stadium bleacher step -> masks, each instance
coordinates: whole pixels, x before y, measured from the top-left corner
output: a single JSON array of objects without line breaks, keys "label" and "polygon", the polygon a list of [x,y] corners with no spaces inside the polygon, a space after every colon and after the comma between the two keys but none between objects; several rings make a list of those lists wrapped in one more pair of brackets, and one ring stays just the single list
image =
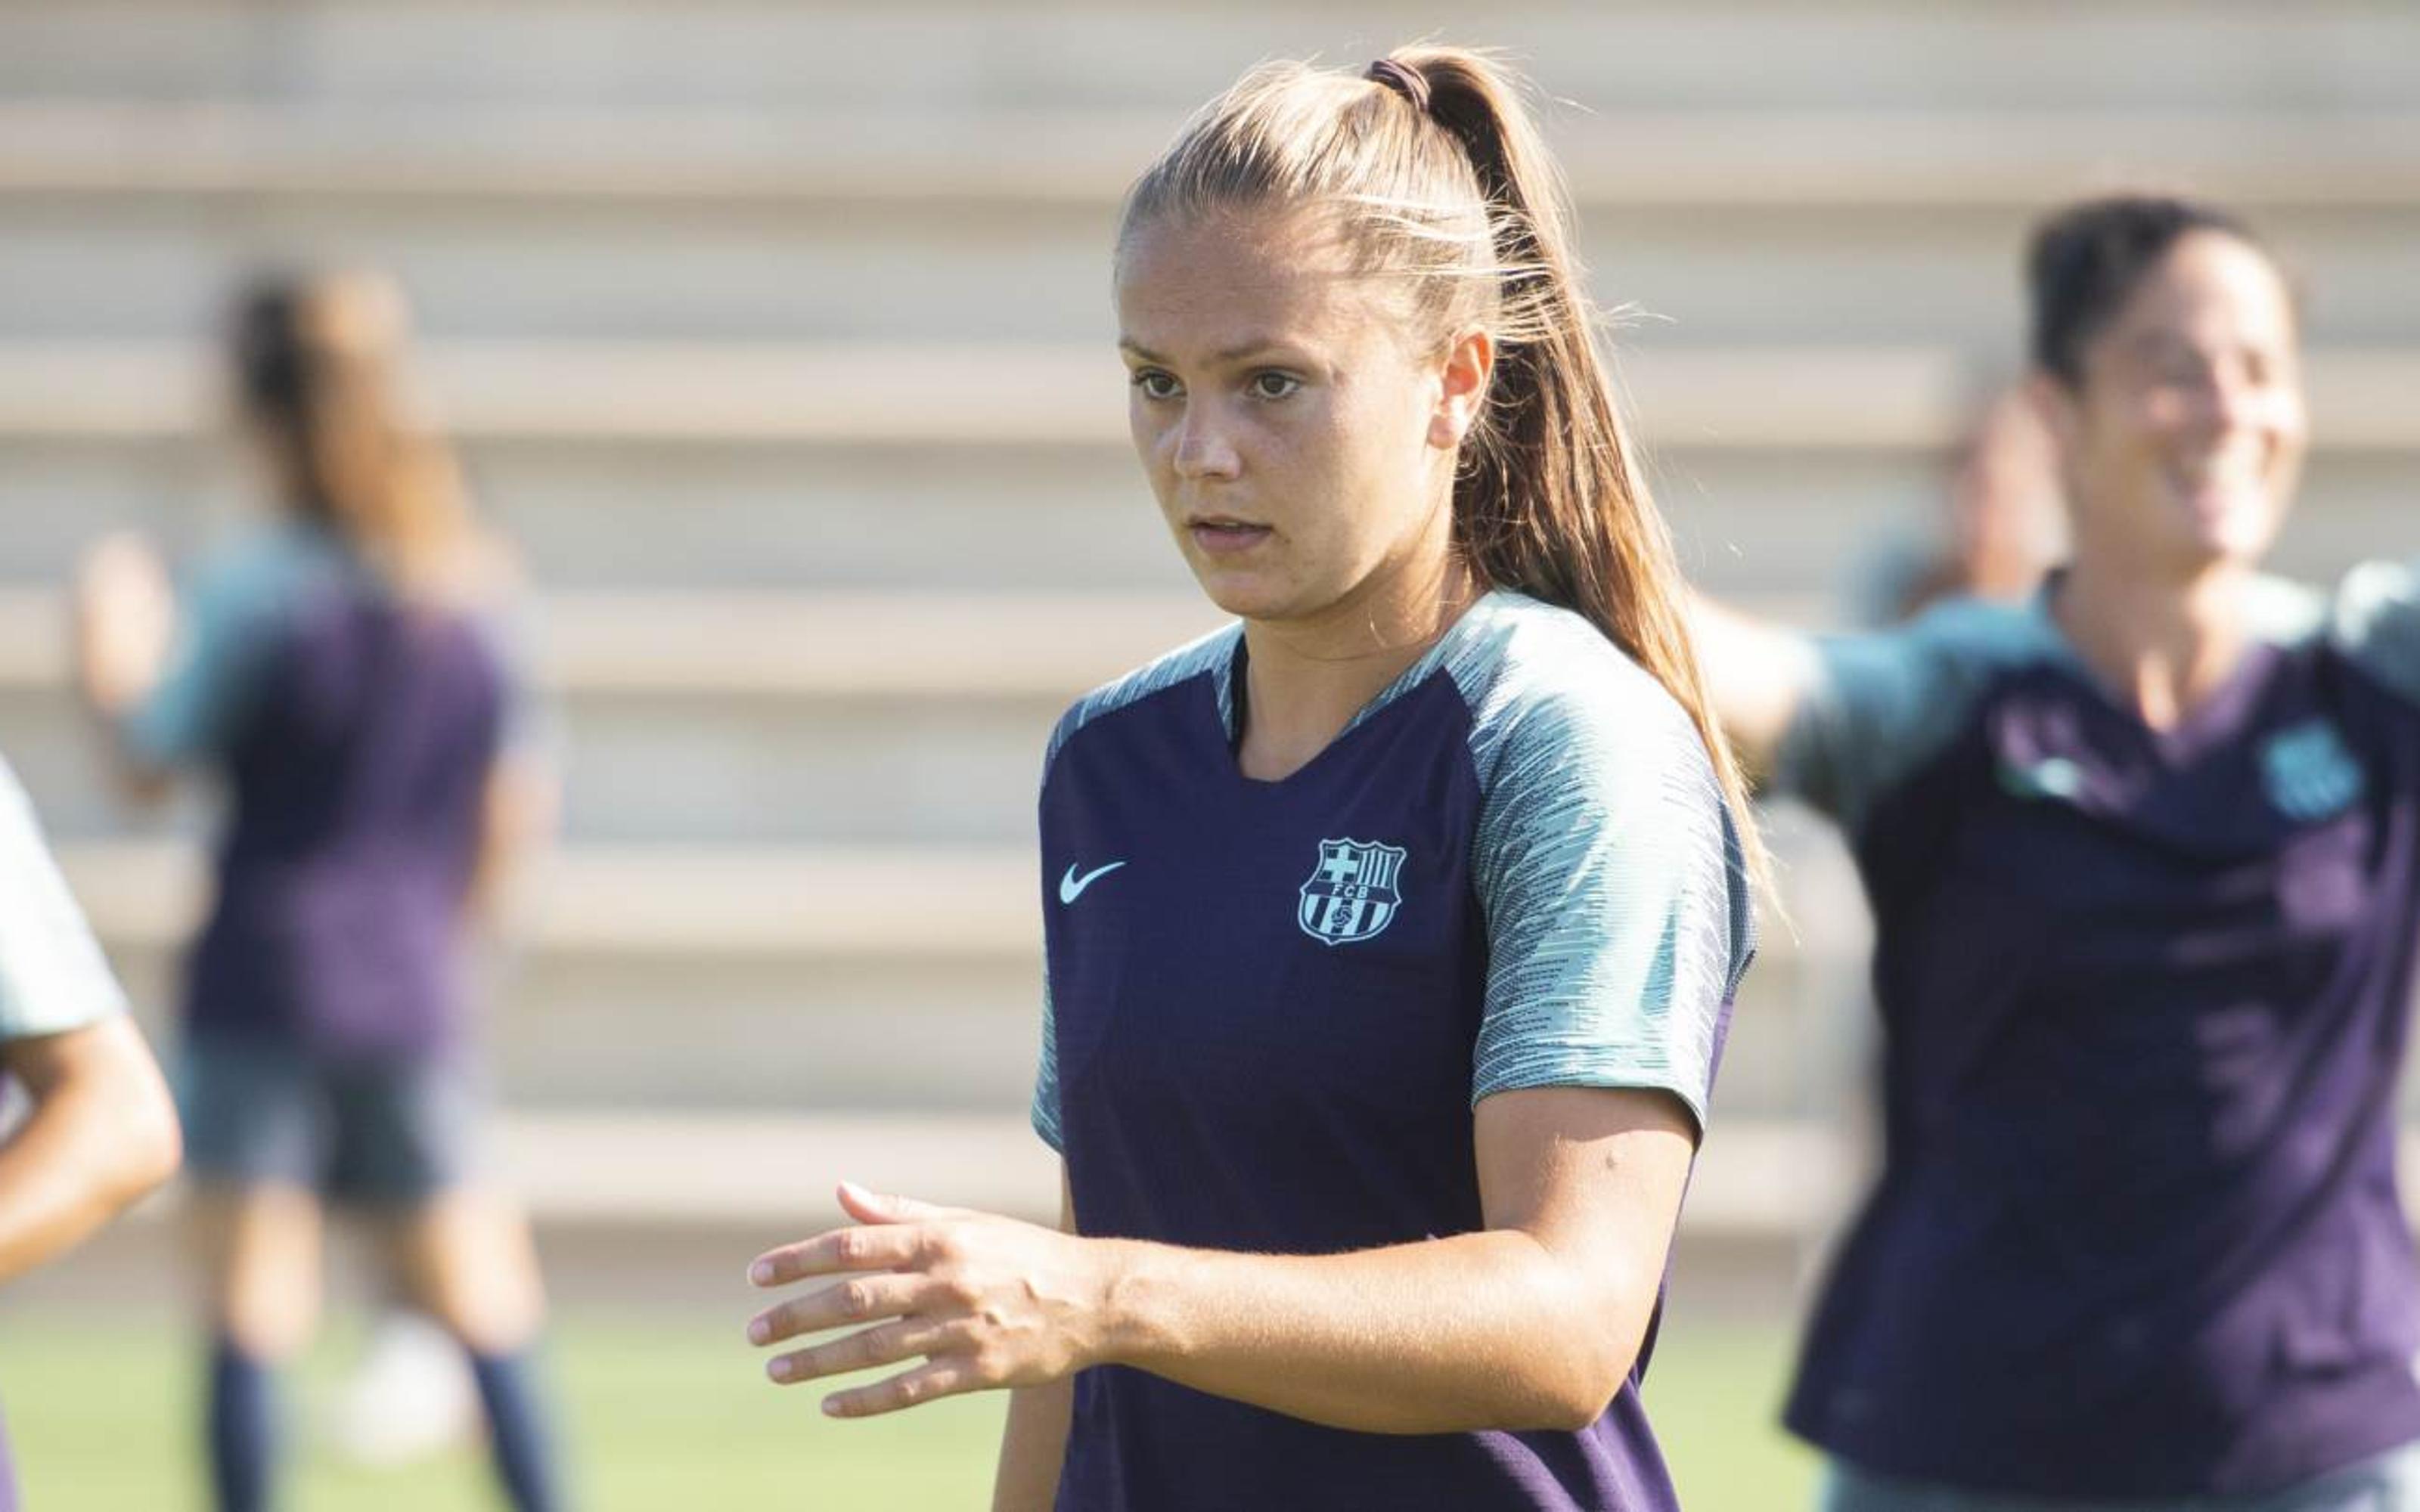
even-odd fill
[{"label": "stadium bleacher step", "polygon": [[[1259,57],[1316,53],[1351,60],[1422,34],[1486,38],[1527,57],[1554,92],[1659,107],[1755,102],[1777,109],[1884,105],[1938,112],[1982,106],[2390,106],[2412,100],[2420,76],[2420,20],[2402,8],[2332,1],[2290,7],[2190,7],[2174,0],[2005,7],[1874,0],[1815,8],[1657,0],[1598,9],[1517,0],[1475,18],[1466,8],[1422,0],[1374,9],[1358,4],[1182,3],[1141,10],[1075,0],[992,8],[959,0],[801,8],[761,0],[607,0],[427,4],[398,0],[264,8],[239,0],[20,0],[0,11],[0,92],[186,100],[235,97],[405,111],[432,102],[640,110],[715,105],[771,116],[891,112],[949,118],[1058,102],[1098,108],[1189,105]],[[2195,47],[2175,46],[2179,18],[2191,17]]]}]

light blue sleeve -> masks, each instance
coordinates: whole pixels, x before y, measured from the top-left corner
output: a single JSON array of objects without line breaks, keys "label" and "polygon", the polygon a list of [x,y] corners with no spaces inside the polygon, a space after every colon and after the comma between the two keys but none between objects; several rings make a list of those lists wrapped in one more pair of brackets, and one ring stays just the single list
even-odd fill
[{"label": "light blue sleeve", "polygon": [[1959,599],[1939,606],[1907,625],[1884,631],[1811,638],[1814,671],[1770,775],[1770,789],[1799,797],[1854,831],[1878,798],[1911,775],[1956,738],[1993,674],[2017,660],[2055,655],[2058,642],[2037,609]]},{"label": "light blue sleeve", "polygon": [[1053,1149],[1064,1153],[1064,1144],[1061,1121],[1061,1103],[1055,1043],[1055,1029],[1046,958],[1041,995],[1041,1036],[1037,1071],[1029,1117],[1035,1133]]},{"label": "light blue sleeve", "polygon": [[[1036,1073],[1030,1109],[1030,1121],[1036,1134],[1054,1150],[1064,1154],[1061,1096],[1048,951],[1046,946],[1043,962],[1040,999],[1040,1038]],[[1042,787],[1047,791],[1049,772],[1062,747],[1087,717],[1087,707],[1081,702],[1063,716],[1055,727],[1045,753]],[[1047,851],[1047,835],[1040,837]]]},{"label": "light blue sleeve", "polygon": [[532,602],[517,595],[481,613],[477,625],[496,664],[502,687],[503,704],[498,744],[499,755],[534,762],[544,769],[558,766],[562,761],[566,739],[564,717],[559,702],[540,683],[536,671],[544,662],[541,622]]},{"label": "light blue sleeve", "polygon": [[167,674],[151,695],[127,716],[122,734],[132,753],[151,765],[167,766],[207,759],[225,749],[250,707],[272,651],[277,620],[299,587],[328,562],[328,550],[297,528],[266,533],[231,548],[204,567],[187,594]]},{"label": "light blue sleeve", "polygon": [[2337,641],[2356,662],[2385,686],[2416,703],[2420,703],[2420,564],[2372,563],[2356,568],[2347,576],[2335,599],[2334,632]]},{"label": "light blue sleeve", "polygon": [[77,1028],[125,1011],[126,1002],[86,922],[44,843],[29,801],[7,764],[0,763],[0,1040],[53,1034]]},{"label": "light blue sleeve", "polygon": [[1474,842],[1474,881],[1486,921],[1489,954],[1483,1013],[1475,1051],[1473,1102],[1513,1088],[1569,1086],[1661,1089],[1678,1097],[1703,1127],[1730,997],[1752,950],[1741,853],[1705,748],[1685,714],[1641,672],[1623,664],[1624,680],[1600,696],[1562,690],[1510,713],[1491,767]]}]

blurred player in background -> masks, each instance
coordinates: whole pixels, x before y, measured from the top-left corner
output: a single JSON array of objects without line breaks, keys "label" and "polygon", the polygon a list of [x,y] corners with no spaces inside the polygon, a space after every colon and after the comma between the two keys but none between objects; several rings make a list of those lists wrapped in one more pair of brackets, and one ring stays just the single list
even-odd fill
[{"label": "blurred player in background", "polygon": [[828,1412],[863,1415],[980,1387],[1016,1386],[994,1502],[998,1508],[1670,1508],[1674,1494],[1638,1399],[1668,1253],[1749,935],[1740,780],[1700,696],[1665,530],[1633,473],[1570,255],[1552,165],[1507,73],[1478,54],[1423,47],[1350,73],[1266,66],[1200,115],[1129,195],[1114,268],[1135,443],[1167,522],[1205,593],[1242,622],[1092,694],[1060,721],[1040,799],[1049,1006],[1033,1120],[1064,1161],[1066,1210],[1059,1231],[843,1188],[852,1226],[762,1257],[759,1284],[867,1272],[770,1308],[751,1326],[759,1344],[845,1324],[868,1327],[770,1362],[785,1382],[912,1360],[914,1367],[826,1398]]},{"label": "blurred player in background", "polygon": [[499,1473],[517,1508],[554,1508],[562,1503],[530,1360],[542,1315],[541,1286],[525,1221],[515,1207],[472,1180],[476,1089],[467,1053],[465,960],[469,926],[508,856],[542,823],[546,787],[510,738],[514,696],[493,622],[512,586],[508,558],[473,517],[449,453],[414,415],[402,389],[406,315],[398,291],[381,278],[356,274],[262,283],[241,301],[233,335],[245,416],[276,481],[281,517],[211,566],[178,617],[157,561],[140,542],[119,537],[97,548],[78,586],[85,695],[115,727],[131,787],[156,793],[176,768],[202,768],[225,779],[231,806],[219,848],[215,906],[187,965],[182,1086],[213,1330],[208,1440],[219,1505],[251,1510],[271,1500],[276,1452],[271,1371],[307,1341],[318,1314],[323,1196],[360,1204],[408,1290],[466,1347],[488,1416]]},{"label": "blurred player in background", "polygon": [[1808,640],[1705,608],[1700,639],[1726,723],[1773,783],[1835,815],[1850,838],[1879,925],[1874,980],[1885,1034],[1884,1170],[1814,1312],[1788,1422],[1836,1457],[1828,1504],[1841,1512],[1993,1512],[2072,1505],[2316,1512],[2420,1509],[2420,1279],[2395,1181],[2396,1082],[2404,1057],[2420,905],[2420,586],[2407,570],[2374,564],[2321,594],[2259,573],[2293,495],[2306,441],[2296,302],[2276,263],[2241,221],[2209,205],[2132,196],[2075,206],[2043,224],[2031,247],[2033,397],[2055,442],[2070,504],[2071,560],[2029,604],[1948,603],[1898,631]]},{"label": "blurred player in background", "polygon": [[2066,553],[2066,532],[2055,444],[2032,396],[2020,385],[1994,392],[1977,412],[1952,460],[1941,517],[1916,539],[1893,539],[1867,563],[1853,601],[1854,618],[1860,625],[1887,625],[1914,616],[1942,599],[1968,596],[2009,601],[2024,599]]},{"label": "blurred player in background", "polygon": [[[179,1159],[178,1125],[167,1089],[95,940],[44,845],[30,805],[6,763],[0,763],[0,1072],[24,1093],[28,1107],[5,1109],[6,1134],[0,1135],[0,1285],[57,1255],[171,1176]],[[5,1432],[0,1432],[0,1512],[12,1512],[18,1504]]]}]

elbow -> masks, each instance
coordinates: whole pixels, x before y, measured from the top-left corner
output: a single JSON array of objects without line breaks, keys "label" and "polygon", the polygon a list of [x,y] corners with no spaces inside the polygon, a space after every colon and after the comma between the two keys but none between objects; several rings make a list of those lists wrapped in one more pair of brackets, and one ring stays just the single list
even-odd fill
[{"label": "elbow", "polygon": [[1595,1423],[1618,1396],[1630,1372],[1635,1354],[1625,1353],[1616,1362],[1613,1350],[1575,1350],[1571,1352],[1587,1357],[1559,1362],[1532,1385],[1531,1399],[1517,1415],[1526,1420],[1508,1426],[1517,1430],[1580,1432]]},{"label": "elbow", "polygon": [[[1501,1427],[1515,1430],[1578,1432],[1596,1423],[1628,1382],[1643,1342],[1653,1292],[1615,1287],[1610,1295],[1599,1290],[1584,1296],[1566,1294],[1564,1304],[1550,1310],[1540,1346],[1529,1353],[1529,1369],[1520,1372],[1519,1396]],[[1569,1319],[1590,1317],[1604,1320],[1597,1329],[1571,1328]]]},{"label": "elbow", "polygon": [[104,1186],[104,1198],[113,1211],[122,1211],[161,1187],[178,1172],[183,1158],[181,1125],[165,1088],[155,1084],[141,1100],[141,1104],[122,1119]]}]

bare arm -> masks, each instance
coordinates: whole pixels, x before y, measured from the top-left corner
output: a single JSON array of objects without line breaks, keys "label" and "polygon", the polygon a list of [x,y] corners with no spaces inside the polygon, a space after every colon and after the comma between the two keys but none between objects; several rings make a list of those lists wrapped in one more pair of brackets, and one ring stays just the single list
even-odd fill
[{"label": "bare arm", "polygon": [[1478,1232],[1332,1257],[1264,1256],[1067,1236],[1024,1224],[843,1189],[843,1202],[861,1223],[764,1256],[753,1273],[761,1286],[860,1272],[759,1315],[751,1335],[760,1344],[857,1322],[873,1327],[771,1361],[775,1380],[799,1381],[921,1357],[926,1363],[877,1383],[833,1394],[826,1411],[862,1416],[970,1389],[1058,1381],[1094,1364],[1123,1363],[1239,1401],[1350,1430],[1414,1433],[1497,1428],[1577,1428],[1598,1417],[1631,1369],[1655,1297],[1692,1155],[1694,1132],[1682,1105],[1662,1092],[1541,1088],[1498,1094],[1481,1103],[1474,1125],[1485,1228]]},{"label": "bare arm", "polygon": [[[1073,1381],[1066,1379],[1013,1388],[995,1481],[991,1512],[1049,1512],[1055,1503],[1073,1412]],[[1072,1197],[1063,1165],[1060,1230],[1070,1235],[1077,1232]]]},{"label": "bare arm", "polygon": [[129,800],[150,805],[167,796],[172,774],[134,755],[122,734],[126,719],[157,690],[166,675],[176,614],[176,599],[158,555],[141,536],[127,532],[104,537],[86,553],[79,568],[72,595],[72,662],[77,692],[112,737],[116,783]]},{"label": "bare arm", "polygon": [[1689,598],[1692,634],[1717,716],[1740,757],[1754,777],[1771,775],[1783,742],[1797,717],[1815,674],[1812,650],[1805,636],[1732,609],[1693,590]]},{"label": "bare arm", "polygon": [[34,1100],[31,1116],[0,1150],[0,1282],[13,1277],[70,1247],[172,1175],[181,1156],[178,1121],[157,1067],[139,1031],[121,1012],[70,1031],[11,1041],[0,1052],[0,1059]]},{"label": "bare arm", "polygon": [[477,848],[464,910],[475,922],[493,923],[501,914],[505,888],[516,866],[552,837],[559,807],[559,784],[550,764],[534,753],[509,750],[499,757],[490,769],[482,795]]}]

